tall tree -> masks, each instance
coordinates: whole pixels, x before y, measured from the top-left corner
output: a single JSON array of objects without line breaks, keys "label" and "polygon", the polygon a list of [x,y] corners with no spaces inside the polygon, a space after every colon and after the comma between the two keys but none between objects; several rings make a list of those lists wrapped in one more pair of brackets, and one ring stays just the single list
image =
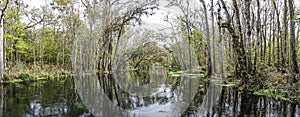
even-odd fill
[{"label": "tall tree", "polygon": [[250,21],[251,20],[250,17],[251,19],[250,14],[251,16],[250,12],[251,14],[250,10],[251,0],[245,0],[245,8],[246,24],[246,40],[245,38],[246,44],[245,43],[246,47],[246,67],[248,71],[251,71],[251,55],[250,57],[251,53],[250,43],[251,41],[251,29],[252,31]]},{"label": "tall tree", "polygon": [[295,19],[294,14],[295,14],[294,11],[295,13],[294,8],[294,0],[289,0],[289,6],[290,22],[290,52],[292,63],[291,62],[292,72],[295,73],[299,73],[298,63],[297,60],[296,49],[295,34],[295,24],[294,17]]},{"label": "tall tree", "polygon": [[215,36],[215,26],[214,11],[214,0],[211,0],[211,10],[210,8],[211,12],[211,18],[212,32],[212,40],[213,42],[212,47],[213,51],[212,55],[213,53],[212,57],[213,59],[212,58],[213,62],[213,71],[216,72],[216,54],[215,49],[216,51],[215,44],[215,39],[216,41]]},{"label": "tall tree", "polygon": [[274,1],[272,1],[274,9],[276,13],[276,18],[277,32],[277,38],[276,36],[277,40],[277,69],[279,72],[281,63],[280,55],[281,51],[282,47],[281,49],[280,44],[281,36],[280,31],[281,33],[280,29],[281,25],[280,27],[280,13],[278,9],[279,9],[277,6],[276,2]]},{"label": "tall tree", "polygon": [[206,5],[204,0],[200,0],[201,4],[202,3],[204,11],[205,23],[206,27],[205,29],[206,33],[207,47],[208,62],[207,66],[208,64],[208,75],[211,75],[212,71],[212,67],[211,56],[210,39],[209,28],[208,18]]},{"label": "tall tree", "polygon": [[283,17],[284,33],[284,37],[282,41],[283,44],[282,51],[283,49],[282,54],[282,65],[284,68],[286,64],[286,60],[287,46],[286,48],[287,44],[287,40],[288,28],[287,13],[288,11],[287,0],[284,0],[284,9],[283,7],[284,12]]},{"label": "tall tree", "polygon": [[[236,53],[237,61],[235,65],[235,73],[236,77],[243,78],[244,78],[243,80],[247,81],[247,78],[245,73],[247,73],[246,68],[246,62],[245,64],[246,59],[245,50],[243,41],[242,30],[240,20],[240,14],[238,5],[236,1],[237,0],[232,0],[235,14],[235,21],[237,22],[236,25],[233,25],[232,17],[229,13],[228,9],[224,0],[220,0],[223,8],[225,12],[226,18],[227,21],[226,21],[220,25],[222,25],[222,28],[226,28],[230,34],[231,38],[232,36],[233,48],[235,55]],[[234,29],[237,28],[237,31]]]},{"label": "tall tree", "polygon": [[256,30],[256,37],[255,50],[254,65],[254,72],[256,72],[257,67],[257,63],[258,59],[259,47],[258,49],[260,42],[260,29],[261,25],[260,27],[261,24],[260,19],[261,21],[260,16],[260,0],[256,0],[257,2],[257,15]]},{"label": "tall tree", "polygon": [[4,25],[3,26],[4,20],[4,14],[6,9],[7,9],[9,2],[9,0],[6,0],[6,2],[2,1],[0,1],[0,77],[3,77],[5,73],[5,66],[4,51],[5,47],[4,49],[4,37],[3,39],[4,35],[3,27]]},{"label": "tall tree", "polygon": [[220,64],[219,62],[220,66],[220,71],[223,79],[224,77],[224,73],[223,64],[223,60],[225,60],[223,57],[223,44],[222,39],[223,41],[222,28],[220,22],[222,21],[221,16],[221,6],[218,0],[218,5],[219,7],[217,11],[218,11],[218,15],[217,20],[218,24],[219,36],[219,43],[220,55],[220,59],[219,57],[220,61],[219,60]]}]

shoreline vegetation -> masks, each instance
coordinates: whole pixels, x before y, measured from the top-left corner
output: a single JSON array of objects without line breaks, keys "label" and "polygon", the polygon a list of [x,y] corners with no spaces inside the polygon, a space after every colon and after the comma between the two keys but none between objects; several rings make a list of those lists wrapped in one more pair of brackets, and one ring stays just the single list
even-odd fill
[{"label": "shoreline vegetation", "polygon": [[[287,80],[297,76],[293,75],[289,73],[273,72],[269,71],[268,73],[263,74],[261,73],[262,76],[257,77],[260,81],[256,82],[251,80],[248,85],[241,84],[241,80],[229,74],[225,77],[224,81],[214,81],[208,78],[206,72],[200,70],[198,74],[202,77],[205,77],[204,81],[207,82],[212,82],[210,83],[216,82],[220,83],[219,85],[226,87],[233,87],[245,93],[249,93],[257,95],[261,95],[281,100],[299,103],[300,101],[300,81],[294,83]],[[19,63],[10,69],[15,72],[9,72],[2,78],[0,78],[0,83],[4,84],[11,83],[21,83],[36,82],[42,80],[62,80],[68,78],[72,78],[72,74],[71,70],[67,70],[62,68],[58,68],[54,65],[36,65],[35,67],[31,64],[23,64]],[[186,74],[186,72],[182,71],[178,68],[170,68],[168,73],[175,74]],[[108,73],[107,71],[103,73]]]},{"label": "shoreline vegetation", "polygon": [[68,78],[72,77],[71,71],[66,69],[61,68],[54,65],[50,65],[46,64],[41,65],[37,64],[37,65],[28,64],[16,63],[13,67],[12,66],[8,72],[7,71],[4,77],[0,78],[0,83],[15,83],[30,82],[34,82],[40,80],[56,80]]}]

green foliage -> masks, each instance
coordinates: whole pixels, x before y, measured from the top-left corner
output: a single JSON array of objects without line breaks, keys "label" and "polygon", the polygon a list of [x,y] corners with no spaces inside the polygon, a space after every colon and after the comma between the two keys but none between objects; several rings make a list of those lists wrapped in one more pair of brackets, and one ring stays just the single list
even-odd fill
[{"label": "green foliage", "polygon": [[286,95],[286,91],[282,90],[283,89],[278,89],[274,87],[270,87],[266,89],[261,89],[254,92],[254,94],[260,95],[264,95],[270,97],[272,97],[276,99],[291,101]]},{"label": "green foliage", "polygon": [[172,67],[168,69],[170,70],[169,71],[173,72],[177,72],[182,70],[178,67]]},{"label": "green foliage", "polygon": [[18,79],[25,81],[29,81],[34,80],[34,76],[28,73],[25,73],[23,72],[19,74]]},{"label": "green foliage", "polygon": [[85,108],[85,105],[81,102],[77,102],[75,105],[76,107],[80,109]]},{"label": "green foliage", "polygon": [[164,50],[162,48],[158,47],[157,43],[153,42],[148,42],[136,48],[128,49],[129,52],[132,52],[129,62],[129,63],[132,67],[132,69],[145,70],[147,70],[149,66],[150,65],[154,63],[161,63],[162,65],[166,65],[167,63],[168,53]]},{"label": "green foliage", "polygon": [[[279,84],[276,86],[271,86],[267,88],[255,90],[254,93],[255,94],[259,95],[263,95],[277,99],[290,101],[299,102],[300,100],[300,81],[296,82],[298,83],[286,84],[288,83],[283,83]],[[274,79],[276,80],[282,80],[284,78],[280,77],[278,78]],[[277,82],[279,81],[275,81]]]},{"label": "green foliage", "polygon": [[291,88],[288,90],[288,94],[286,95],[289,95],[290,98],[296,101],[300,102],[300,81],[296,82],[298,83],[293,83]]}]

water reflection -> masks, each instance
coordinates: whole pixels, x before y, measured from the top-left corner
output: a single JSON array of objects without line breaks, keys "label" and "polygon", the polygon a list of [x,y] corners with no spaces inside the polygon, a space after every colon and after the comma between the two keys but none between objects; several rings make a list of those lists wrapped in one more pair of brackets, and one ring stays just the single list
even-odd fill
[{"label": "water reflection", "polygon": [[[141,92],[146,92],[147,96],[143,95],[146,93],[129,93],[122,89],[116,82],[112,75],[107,75],[99,77],[96,75],[92,75],[88,76],[78,76],[75,81],[76,87],[79,94],[83,102],[84,102],[88,109],[90,109],[95,116],[180,116],[189,106],[198,90],[199,78],[192,78],[187,76],[183,77],[172,77],[164,78],[167,80],[162,84],[152,83],[157,85],[156,86],[146,87],[140,87]],[[137,84],[141,81],[132,79],[132,80],[137,82],[135,83],[122,85],[125,86],[133,87],[138,86],[133,84]],[[156,82],[162,83],[158,80],[153,80],[153,82],[158,81]],[[157,77],[156,75],[160,75],[160,73],[155,75],[151,74]]]},{"label": "water reflection", "polygon": [[[82,100],[87,107],[95,116],[202,116],[213,117],[220,116],[225,117],[230,116],[234,117],[241,116],[260,116],[264,117],[275,116],[285,116],[298,117],[300,114],[299,105],[297,104],[284,101],[274,100],[275,99],[240,92],[234,88],[223,87],[222,82],[216,83],[215,82],[207,83],[203,82],[203,78],[197,78],[187,75],[172,77],[168,75],[164,83],[150,89],[146,89],[145,91],[153,91],[149,96],[139,96],[134,93],[132,94],[125,91],[118,85],[112,75],[106,75],[102,76],[94,75],[88,76],[78,76],[75,81],[76,87]],[[143,82],[139,80],[134,80],[132,81]],[[126,86],[128,85],[124,84],[122,85]]]},{"label": "water reflection", "polygon": [[[166,77],[164,82],[155,83],[156,80],[145,79],[141,80],[137,76],[133,76],[132,81],[132,87],[137,87],[144,88],[145,93],[141,96],[136,93],[129,93],[121,88],[116,82],[111,74],[102,76],[97,75],[81,76],[76,76],[74,80],[70,79],[61,81],[50,81],[33,83],[19,84],[0,84],[0,117],[20,117],[49,116],[68,116],[72,117],[99,116],[161,116],[182,116],[186,117],[193,116],[224,117],[252,116],[267,117],[279,116],[288,117],[300,117],[300,111],[299,104],[282,101],[271,98],[244,93],[239,92],[236,88],[222,87],[222,82],[215,82],[206,83],[203,78],[199,78],[192,75],[185,75],[173,77],[169,75],[162,75],[163,70],[151,74],[151,77]],[[143,87],[148,86],[152,83],[151,88]],[[142,83],[146,81],[150,81],[147,83]]]},{"label": "water reflection", "polygon": [[93,116],[88,111],[88,110],[84,108],[84,105],[80,106],[81,101],[76,93],[72,78],[67,80],[58,81],[34,82],[36,83],[15,84],[5,84],[0,85],[0,117],[26,117],[49,116]]},{"label": "water reflection", "polygon": [[3,111],[4,101],[4,96],[6,93],[4,89],[4,86],[2,85],[0,85],[0,117],[4,116],[3,115]]},{"label": "water reflection", "polygon": [[299,112],[299,105],[298,105],[294,103],[290,103],[285,101],[281,101],[270,98],[244,93],[242,93],[233,88],[224,88],[222,91],[222,95],[220,100],[219,101],[216,105],[214,105],[213,109],[211,116],[252,116],[267,117],[280,116],[295,117],[293,116],[299,117],[300,113]]}]

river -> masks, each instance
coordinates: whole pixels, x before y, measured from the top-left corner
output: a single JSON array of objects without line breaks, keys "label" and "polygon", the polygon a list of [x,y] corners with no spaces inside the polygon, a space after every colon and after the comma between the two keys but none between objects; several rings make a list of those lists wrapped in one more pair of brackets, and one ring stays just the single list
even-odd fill
[{"label": "river", "polygon": [[[270,117],[268,116],[300,117],[300,111],[299,104],[251,94],[243,93],[232,87],[227,87],[215,81],[207,82],[202,78],[192,74],[184,75],[177,75],[163,74],[158,71],[156,73],[141,77],[127,73],[127,76],[136,76],[132,79],[125,76],[107,75],[100,76],[94,75],[75,76],[70,79],[55,81],[43,81],[23,83],[0,84],[0,117],[22,117],[45,116],[62,116],[77,117],[100,116],[108,117],[109,116],[225,116],[263,116]],[[132,80],[131,84],[128,84],[123,81],[116,80],[116,77],[122,77],[126,80]]]}]

